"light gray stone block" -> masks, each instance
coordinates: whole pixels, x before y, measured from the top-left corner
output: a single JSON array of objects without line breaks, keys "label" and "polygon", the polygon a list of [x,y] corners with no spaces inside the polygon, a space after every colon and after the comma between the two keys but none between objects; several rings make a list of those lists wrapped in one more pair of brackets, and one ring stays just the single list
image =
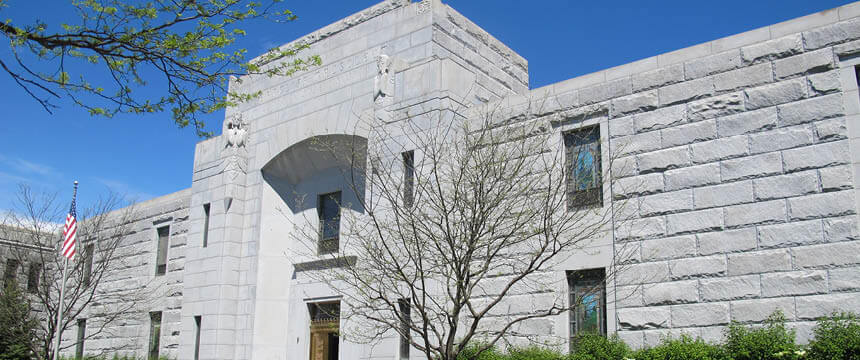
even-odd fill
[{"label": "light gray stone block", "polygon": [[791,296],[806,295],[826,293],[828,290],[826,271],[820,270],[815,271],[798,271],[768,274],[763,274],[761,278],[762,293],[762,297]]},{"label": "light gray stone block", "polygon": [[760,248],[779,248],[793,246],[814,244],[822,242],[824,238],[822,223],[819,219],[810,221],[795,222],[758,227],[758,234]]},{"label": "light gray stone block", "polygon": [[689,80],[737,68],[741,66],[741,55],[739,50],[736,49],[685,62],[685,77]]},{"label": "light gray stone block", "polygon": [[690,165],[690,152],[688,148],[684,147],[677,147],[638,155],[639,172],[646,173],[658,171],[663,171],[673,169]]},{"label": "light gray stone block", "polygon": [[625,115],[635,113],[651,111],[657,108],[659,103],[658,99],[657,90],[649,91],[637,93],[627,96],[616,98],[612,100],[611,105],[612,116]]},{"label": "light gray stone block", "polygon": [[715,139],[717,134],[716,120],[707,120],[689,124],[676,126],[662,130],[663,147],[672,147],[691,143]]},{"label": "light gray stone block", "polygon": [[812,144],[814,137],[812,128],[802,125],[786,128],[782,128],[763,132],[750,135],[750,150],[751,154],[755,154],[792,148]]},{"label": "light gray stone block", "polygon": [[797,319],[814,320],[840,312],[852,312],[856,313],[860,312],[860,297],[855,293],[847,293],[843,294],[832,294],[796,297]]},{"label": "light gray stone block", "polygon": [[656,131],[644,133],[629,136],[619,137],[615,142],[615,147],[617,150],[619,156],[623,156],[661,149],[661,137],[660,132]]},{"label": "light gray stone block", "polygon": [[799,100],[807,97],[807,85],[805,79],[798,78],[745,90],[744,92],[746,100],[746,108],[750,110],[773,106]]},{"label": "light gray stone block", "polygon": [[630,196],[650,194],[663,191],[664,185],[663,174],[659,173],[653,173],[644,175],[628,177],[620,179],[614,181],[613,185],[613,192],[616,197],[624,198]]},{"label": "light gray stone block", "polygon": [[609,138],[614,138],[620,136],[624,136],[633,135],[635,132],[635,120],[633,116],[626,116],[628,117],[615,118],[608,121]]},{"label": "light gray stone block", "polygon": [[704,210],[667,215],[667,235],[695,232],[700,232],[723,228],[723,222],[722,209],[710,209]]},{"label": "light gray stone block", "polygon": [[756,132],[769,129],[776,127],[777,121],[777,109],[773,107],[758,110],[745,112],[720,118],[717,119],[718,134],[722,137],[726,137]]},{"label": "light gray stone block", "polygon": [[696,188],[694,191],[695,207],[699,209],[745,203],[753,201],[753,185],[751,181],[742,181],[726,184]]},{"label": "light gray stone block", "polygon": [[725,226],[732,227],[744,225],[769,223],[784,222],[786,219],[786,205],[785,200],[774,200],[765,202],[759,202],[748,204],[737,205],[725,208]]},{"label": "light gray stone block", "polygon": [[789,56],[803,52],[802,43],[802,39],[800,34],[794,34],[783,37],[751,45],[741,48],[743,62],[749,64],[768,60],[772,60]]},{"label": "light gray stone block", "polygon": [[721,175],[723,181],[737,180],[756,177],[767,176],[781,173],[783,169],[782,158],[778,152],[749,156],[736,159],[725,160],[721,162]]},{"label": "light gray stone block", "polygon": [[833,242],[860,239],[860,230],[858,230],[857,216],[847,216],[840,218],[828,218],[823,220],[824,237],[826,242]]},{"label": "light gray stone block", "polygon": [[642,261],[650,261],[672,259],[694,256],[697,250],[696,239],[692,234],[687,236],[682,236],[642,241]]},{"label": "light gray stone block", "polygon": [[672,327],[689,327],[706,326],[726,324],[730,322],[729,313],[729,303],[704,303],[702,304],[695,304],[675,305],[671,307],[672,323]]},{"label": "light gray stone block", "polygon": [[648,217],[650,218],[633,219],[625,220],[618,224],[616,230],[616,238],[620,241],[625,241],[641,239],[655,238],[664,235],[666,231],[666,225],[663,217]]},{"label": "light gray stone block", "polygon": [[856,213],[853,191],[841,191],[821,194],[809,195],[800,197],[790,198],[787,200],[790,211],[791,220],[798,220],[825,217],[833,217],[847,215]]},{"label": "light gray stone block", "polygon": [[797,247],[791,250],[793,251],[795,267],[801,269],[808,268],[831,267],[860,264],[860,241],[843,242]]},{"label": "light gray stone block", "polygon": [[841,116],[844,114],[842,97],[841,94],[837,93],[799,101],[778,106],[779,116],[779,126],[788,126],[806,123]]},{"label": "light gray stone block", "polygon": [[790,172],[844,164],[849,162],[848,156],[848,145],[847,141],[836,141],[812,146],[782,151],[785,164],[785,171]]},{"label": "light gray stone block", "polygon": [[634,74],[632,77],[632,83],[633,91],[637,92],[656,88],[684,81],[684,71],[683,64],[676,64],[654,70],[638,74]]},{"label": "light gray stone block", "polygon": [[834,292],[851,291],[856,291],[860,290],[860,268],[856,267],[848,267],[850,268],[834,269],[829,270],[829,278],[830,290]]},{"label": "light gray stone block", "polygon": [[692,190],[682,190],[677,191],[645,196],[639,198],[639,208],[641,216],[652,216],[689,210],[693,209],[693,194]]},{"label": "light gray stone block", "polygon": [[747,275],[745,276],[739,276],[720,278],[702,279],[700,282],[700,289],[702,300],[706,302],[755,298],[761,295],[760,275]]},{"label": "light gray stone block", "polygon": [[690,147],[691,151],[691,159],[694,164],[698,164],[711,162],[719,160],[734,158],[748,154],[749,150],[748,140],[748,136],[734,136],[732,137],[724,138],[692,144]]},{"label": "light gray stone block", "polygon": [[714,256],[688,258],[669,261],[670,273],[670,278],[674,280],[681,280],[695,278],[706,277],[721,276],[726,274],[726,257],[723,255],[712,255]]},{"label": "light gray stone block", "polygon": [[722,92],[760,85],[773,82],[773,71],[770,63],[764,63],[718,74],[713,76],[714,86],[716,92]]},{"label": "light gray stone block", "polygon": [[[665,282],[669,276],[669,271],[668,262],[663,261],[661,262],[652,262],[637,264],[632,264],[619,269],[616,275],[617,283],[621,285],[647,284]],[[645,285],[649,287],[653,285]]]},{"label": "light gray stone block", "polygon": [[699,186],[718,184],[720,181],[720,168],[719,163],[710,163],[708,164],[686,167],[678,169],[669,170],[664,173],[665,179],[665,187],[666,191],[670,191],[675,190]]},{"label": "light gray stone block", "polygon": [[627,95],[632,94],[630,78],[625,77],[618,79],[609,81],[592,86],[581,90],[579,93],[580,100],[582,104],[589,104],[596,103]]},{"label": "light gray stone block", "polygon": [[809,30],[802,33],[806,49],[810,50],[817,49],[860,37],[860,19],[853,19]]},{"label": "light gray stone block", "polygon": [[618,325],[625,330],[639,330],[644,329],[667,328],[670,326],[670,311],[669,307],[664,306],[662,307],[650,307],[628,308],[618,310]]},{"label": "light gray stone block", "polygon": [[803,172],[767,177],[753,180],[757,200],[766,200],[803,195],[816,192],[819,190],[818,175],[815,171],[805,171]]},{"label": "light gray stone block", "polygon": [[690,121],[695,121],[728,115],[744,111],[744,96],[739,92],[707,98],[700,100],[693,101],[688,104]]},{"label": "light gray stone block", "polygon": [[757,233],[754,227],[739,229],[697,234],[698,242],[698,250],[700,255],[709,255],[719,253],[727,253],[751,250],[757,248]]},{"label": "light gray stone block", "polygon": [[816,94],[828,94],[834,92],[839,91],[841,87],[838,71],[831,71],[819,74],[815,74],[808,76],[809,87],[812,92]]},{"label": "light gray stone block", "polygon": [[848,134],[847,128],[845,122],[845,118],[842,117],[820,121],[814,123],[815,133],[816,136],[819,141],[836,140],[847,138]]},{"label": "light gray stone block", "polygon": [[632,155],[627,157],[616,158],[610,163],[611,178],[614,181],[621,178],[638,175],[638,166],[636,162],[636,157]]},{"label": "light gray stone block", "polygon": [[836,55],[841,57],[855,55],[860,52],[860,41],[851,41],[846,43],[837,45],[833,47],[833,49]]},{"label": "light gray stone block", "polygon": [[676,84],[666,86],[659,89],[658,95],[662,106],[665,106],[707,97],[714,93],[714,83],[712,77],[706,77],[698,79]]},{"label": "light gray stone block", "polygon": [[666,107],[658,110],[636,115],[635,119],[636,132],[642,132],[655,130],[677,125],[686,121],[686,105],[679,105],[677,106]]},{"label": "light gray stone block", "polygon": [[694,280],[678,281],[668,282],[646,285],[643,288],[643,294],[646,305],[662,305],[673,304],[694,303],[699,301],[698,294],[698,281]]},{"label": "light gray stone block", "polygon": [[732,320],[745,323],[752,322],[762,322],[770,316],[774,312],[779,310],[790,320],[795,318],[795,303],[793,298],[787,297],[782,298],[762,299],[733,301],[731,304],[731,312]]},{"label": "light gray stone block", "polygon": [[773,250],[768,250],[754,251],[732,254],[728,254],[727,263],[727,270],[729,276],[766,273],[774,271],[787,271],[792,269],[792,258],[788,249],[777,249]]},{"label": "light gray stone block", "polygon": [[828,71],[834,68],[834,56],[832,50],[828,49],[823,49],[817,51],[809,52],[783,59],[774,61],[774,73],[777,79],[783,79],[811,73]]}]

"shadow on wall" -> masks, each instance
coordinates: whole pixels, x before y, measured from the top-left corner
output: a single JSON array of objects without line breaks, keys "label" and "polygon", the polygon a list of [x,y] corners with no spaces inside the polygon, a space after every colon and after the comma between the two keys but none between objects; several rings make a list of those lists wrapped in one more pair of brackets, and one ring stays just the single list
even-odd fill
[{"label": "shadow on wall", "polygon": [[367,151],[367,140],[360,136],[337,134],[339,135],[321,135],[306,139],[289,147],[270,160],[262,169],[262,177],[275,191],[295,215],[305,210],[316,209],[319,195],[340,191],[342,192],[341,207],[350,209],[362,214],[365,190],[365,175]]}]

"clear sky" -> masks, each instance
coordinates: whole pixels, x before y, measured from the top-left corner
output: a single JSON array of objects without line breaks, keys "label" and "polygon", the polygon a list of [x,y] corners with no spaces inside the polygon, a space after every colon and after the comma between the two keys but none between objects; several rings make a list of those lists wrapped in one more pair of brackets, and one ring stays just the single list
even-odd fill
[{"label": "clear sky", "polygon": [[[846,4],[847,0],[801,0],[643,1],[639,0],[585,1],[449,0],[447,3],[523,56],[529,61],[530,86],[534,88],[611,67]],[[79,201],[84,204],[109,188],[126,194],[129,199],[145,200],[189,187],[191,182],[194,144],[200,140],[191,128],[177,129],[167,113],[142,116],[125,115],[107,119],[93,116],[67,102],[51,116],[18,88],[6,73],[0,74],[0,210],[11,208],[18,183],[25,183],[38,190],[58,193],[61,197],[70,197],[72,180],[81,181]],[[297,21],[286,24],[258,22],[247,25],[247,35],[237,44],[247,49],[250,56],[255,56],[274,46],[285,43],[379,2],[372,0],[286,1],[287,6],[300,17]],[[7,0],[8,8],[0,8],[0,20],[40,19],[56,29],[70,12],[62,6],[63,0]],[[207,127],[219,134],[224,114],[214,114]],[[9,59],[8,46],[0,47],[0,58]],[[86,73],[96,79],[104,74]]]}]

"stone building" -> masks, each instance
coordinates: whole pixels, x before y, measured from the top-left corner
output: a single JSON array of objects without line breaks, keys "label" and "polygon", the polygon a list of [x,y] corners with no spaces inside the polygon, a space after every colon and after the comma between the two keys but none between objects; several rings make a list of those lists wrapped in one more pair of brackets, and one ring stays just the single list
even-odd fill
[{"label": "stone building", "polygon": [[[384,109],[385,122],[402,121],[411,110],[453,111],[453,104],[500,104],[508,110],[508,119],[555,117],[598,128],[600,149],[622,148],[617,169],[602,168],[615,181],[602,187],[604,207],[622,198],[633,204],[627,224],[613,224],[611,235],[594,243],[594,251],[572,258],[559,274],[611,267],[615,247],[632,249],[628,272],[606,281],[600,329],[618,335],[635,348],[656,343],[662,335],[686,333],[717,341],[728,322],[758,323],[775,310],[782,310],[802,340],[809,338],[815,319],[837,310],[860,312],[860,242],[857,225],[860,98],[856,66],[860,63],[860,2],[652,57],[535,89],[529,87],[527,61],[440,0],[414,1],[399,0],[380,3],[299,39],[324,60],[322,67],[287,78],[255,78],[230,85],[244,91],[263,91],[261,98],[227,111],[223,135],[197,143],[191,188],[137,205],[142,212],[132,239],[141,251],[127,275],[138,280],[134,284],[165,283],[175,290],[132,319],[120,321],[113,336],[86,342],[84,350],[123,345],[143,355],[156,325],[160,354],[181,359],[308,359],[314,305],[336,302],[339,296],[320,284],[295,277],[299,260],[283,256],[290,251],[288,217],[316,216],[317,203],[295,206],[283,194],[286,187],[324,203],[325,196],[345,188],[309,147],[309,140],[330,137],[367,139],[352,127],[354,118],[371,109]],[[395,337],[372,347],[340,341],[339,358],[397,358],[401,353]],[[562,339],[571,337],[571,314],[549,317],[531,330]],[[519,105],[536,100],[547,105],[538,115]],[[572,129],[562,121],[552,129],[560,139]]]}]

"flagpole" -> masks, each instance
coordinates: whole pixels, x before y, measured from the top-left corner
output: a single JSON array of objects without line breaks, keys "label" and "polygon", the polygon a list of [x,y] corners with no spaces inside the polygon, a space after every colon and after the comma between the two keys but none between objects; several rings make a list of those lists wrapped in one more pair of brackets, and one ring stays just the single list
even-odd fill
[{"label": "flagpole", "polygon": [[64,302],[64,292],[67,279],[67,272],[68,258],[64,257],[64,261],[62,283],[60,290],[59,307],[58,307],[56,323],[55,342],[54,355],[53,359],[58,360],[59,356],[61,339],[61,324]]},{"label": "flagpole", "polygon": [[[67,270],[69,258],[63,255],[64,259],[62,283],[60,290],[59,305],[57,309],[54,355],[53,359],[58,360],[59,358],[61,339],[62,327],[61,323],[64,303],[64,295],[67,279]],[[76,200],[76,196],[78,185],[78,181],[74,181],[73,204],[73,208]]]}]

